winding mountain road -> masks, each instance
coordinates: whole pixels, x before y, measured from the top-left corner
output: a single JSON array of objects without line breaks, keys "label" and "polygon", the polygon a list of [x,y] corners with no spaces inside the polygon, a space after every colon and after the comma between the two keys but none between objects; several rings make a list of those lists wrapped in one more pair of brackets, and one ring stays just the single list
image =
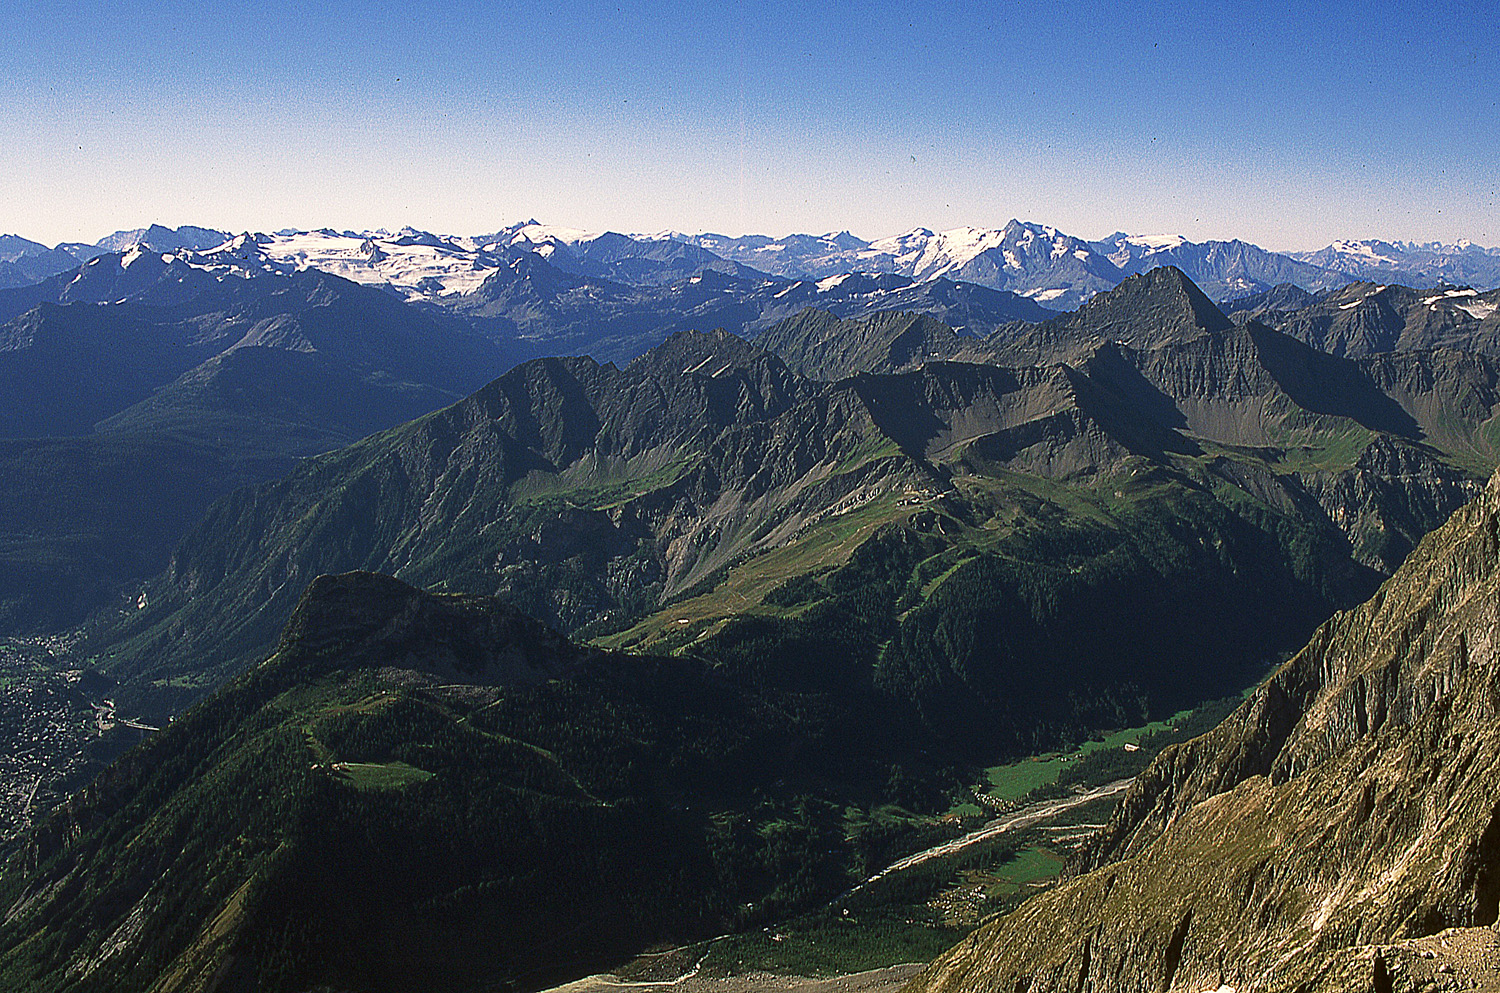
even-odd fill
[{"label": "winding mountain road", "polygon": [[[703,950],[690,970],[675,978],[666,980],[629,981],[610,974],[596,974],[543,992],[548,993],[609,993],[614,990],[677,988],[696,993],[865,993],[898,986],[921,968],[921,964],[909,964],[829,979],[776,976],[758,974],[700,980],[700,972],[713,946],[730,935],[721,936],[641,957],[675,954],[701,945]],[[885,877],[1012,832],[1026,829],[1092,802],[1122,794],[1134,780],[1122,778],[1077,795],[1032,804],[992,820],[973,832],[898,860],[839,896],[830,906],[835,906]]]},{"label": "winding mountain road", "polygon": [[834,901],[834,905],[843,902],[881,879],[937,858],[951,855],[972,846],[1008,833],[1021,830],[1051,819],[1072,809],[1102,799],[1122,794],[1134,782],[1133,778],[1113,781],[1080,794],[1055,800],[1037,802],[988,822],[982,827],[960,837],[900,859],[847,891]]}]

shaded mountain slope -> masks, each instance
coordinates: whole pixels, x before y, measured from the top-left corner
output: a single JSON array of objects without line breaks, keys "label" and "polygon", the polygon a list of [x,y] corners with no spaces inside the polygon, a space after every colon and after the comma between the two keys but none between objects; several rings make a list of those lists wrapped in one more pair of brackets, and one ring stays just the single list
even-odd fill
[{"label": "shaded mountain slope", "polygon": [[1276,506],[1287,508],[1311,498],[1351,542],[1356,559],[1386,574],[1393,570],[1419,538],[1477,490],[1476,475],[1496,462],[1493,415],[1498,401],[1488,360],[1451,353],[1417,353],[1356,363],[1330,356],[1255,324],[1144,349],[1108,344],[1095,349],[1080,365],[1092,379],[1110,387],[1192,442],[1230,480]]},{"label": "shaded mountain slope", "polygon": [[948,325],[930,315],[893,311],[862,319],[842,319],[827,311],[810,308],[769,328],[755,338],[756,345],[777,355],[799,374],[814,379],[833,381],[860,373],[890,373],[906,371],[934,359],[952,358],[963,347],[959,335]]},{"label": "shaded mountain slope", "polygon": [[[183,592],[260,631],[280,624],[299,577],[348,568],[379,568],[461,589],[483,584],[572,629],[611,611],[635,609],[698,582],[736,557],[777,543],[814,515],[869,486],[884,490],[920,473],[877,430],[854,396],[819,394],[776,360],[729,336],[681,336],[624,371],[583,359],[540,360],[522,365],[460,404],[306,465],[277,485],[236,494],[216,507],[199,531],[180,548],[160,589],[181,608]],[[141,612],[140,622],[170,615],[165,606]],[[172,620],[158,638],[182,626]]]},{"label": "shaded mountain slope", "polygon": [[1260,319],[1284,332],[1332,354],[1363,357],[1386,352],[1444,348],[1472,352],[1494,357],[1500,356],[1500,317],[1497,313],[1500,291],[1483,292],[1440,285],[1433,289],[1418,290],[1398,285],[1355,283],[1326,293],[1298,308],[1267,311]]},{"label": "shaded mountain slope", "polygon": [[1496,455],[1485,432],[1476,438],[1475,426],[1488,420],[1496,402],[1493,361],[1479,354],[1445,349],[1405,350],[1348,362],[1255,323],[1236,327],[1178,271],[1161,269],[1132,278],[1073,313],[1039,324],[1013,326],[983,339],[959,335],[928,318],[893,314],[842,320],[812,309],[767,331],[756,340],[802,372],[820,378],[912,368],[929,361],[953,360],[1010,365],[1066,361],[1150,410],[1168,425],[1222,444],[1274,445],[1288,439],[1276,425],[1295,407],[1312,415],[1331,414],[1351,418],[1364,428],[1429,441],[1445,451],[1491,459]]},{"label": "shaded mountain slope", "polygon": [[257,989],[263,991],[533,988],[616,963],[654,942],[700,939],[830,897],[845,885],[854,854],[839,819],[846,803],[888,774],[886,765],[860,765],[864,735],[830,717],[824,702],[754,691],[690,661],[606,654],[579,648],[492,598],[427,595],[385,576],[356,573],[311,582],[270,657],[125,757],[43,824],[0,876],[0,986],[37,991]]},{"label": "shaded mountain slope", "polygon": [[[1265,319],[1263,315],[1283,313],[1298,310],[1316,301],[1318,295],[1293,283],[1280,283],[1267,290],[1221,303],[1222,311],[1238,323],[1258,318]],[[1274,319],[1266,319],[1266,323],[1274,323]]]},{"label": "shaded mountain slope", "polygon": [[1142,349],[1179,342],[1227,329],[1232,324],[1204,293],[1176,267],[1164,266],[1124,280],[1110,292],[1097,294],[1073,313],[1061,315],[1037,326],[1002,329],[987,337],[984,344],[994,360],[1006,364],[1028,364],[1046,361],[1067,361],[1094,344],[1114,342]]},{"label": "shaded mountain slope", "polygon": [[3,234],[0,238],[0,289],[25,286],[61,272],[76,268],[78,259],[60,248],[52,248],[15,235]]},{"label": "shaded mountain slope", "polygon": [[[0,628],[8,632],[57,631],[71,627],[101,608],[125,604],[125,587],[161,571],[180,538],[217,497],[237,487],[261,482],[289,470],[295,461],[271,450],[220,452],[205,440],[170,432],[148,433],[120,432],[72,438],[0,439],[0,474],[7,499],[0,501]],[[128,595],[133,607],[140,591]]]},{"label": "shaded mountain slope", "polygon": [[1334,990],[1415,988],[1411,964],[1449,942],[1423,939],[1451,929],[1493,926],[1500,889],[1500,843],[1495,796],[1500,787],[1500,737],[1496,737],[1496,605],[1500,600],[1500,480],[1492,480],[1484,493],[1428,537],[1370,601],[1322,626],[1307,646],[1214,732],[1164,752],[1142,776],[1094,844],[1077,877],[973,935],[914,982],[914,990],[1029,989],[1141,989]]},{"label": "shaded mountain slope", "polygon": [[[243,350],[257,350],[260,369],[255,377],[267,399],[259,412],[276,415],[282,395],[293,404],[310,392],[301,370],[315,361],[333,375],[367,383],[371,405],[389,394],[391,411],[371,411],[370,418],[390,425],[415,406],[401,394],[425,390],[430,398],[456,398],[505,368],[505,358],[493,345],[453,325],[416,312],[381,293],[312,271],[256,280],[216,281],[168,304],[146,302],[162,284],[103,307],[88,299],[62,305],[44,303],[0,327],[0,381],[6,388],[1,430],[10,437],[86,434],[98,423],[150,398],[158,409],[169,400],[154,393],[188,374],[190,384],[212,379]],[[285,374],[269,364],[284,364]]]},{"label": "shaded mountain slope", "polygon": [[[1028,360],[1063,358],[1090,382],[1104,403],[1094,411],[1139,454],[1171,452],[1238,464],[1229,478],[1282,508],[1312,501],[1349,536],[1359,560],[1388,573],[1418,538],[1468,496],[1497,457],[1495,368],[1484,356],[1444,350],[1385,353],[1354,361],[1329,355],[1257,323],[1235,327],[1180,273],[1163,268],[1130,279],[1071,315],[978,338],[953,334],[929,319],[891,316],[852,321],[810,311],[757,339],[805,371],[819,375],[888,370],[954,358],[978,362],[1003,362],[1008,354]],[[1404,454],[1398,489],[1376,499],[1373,492],[1390,488],[1369,475],[1369,464],[1389,461],[1373,454],[1362,469],[1361,453],[1377,436],[1387,436]],[[1389,520],[1364,513],[1373,503],[1392,507]],[[1423,510],[1402,509],[1414,500]]]},{"label": "shaded mountain slope", "polygon": [[252,243],[240,240],[214,253],[165,255],[138,248],[97,258],[58,279],[0,296],[0,308],[30,307],[0,327],[0,451],[7,505],[0,528],[0,621],[8,631],[50,629],[76,623],[117,595],[122,585],[160,570],[174,544],[213,500],[236,487],[277,477],[303,459],[451,403],[508,367],[501,350],[447,316],[420,313],[384,293],[315,271],[295,272],[269,263]]}]

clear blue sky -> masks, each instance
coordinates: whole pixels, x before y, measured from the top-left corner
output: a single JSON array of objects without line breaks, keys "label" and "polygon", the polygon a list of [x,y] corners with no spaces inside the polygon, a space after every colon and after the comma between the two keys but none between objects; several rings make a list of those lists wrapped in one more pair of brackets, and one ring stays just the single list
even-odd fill
[{"label": "clear blue sky", "polygon": [[0,2],[0,228],[52,243],[155,222],[263,230],[287,226],[414,227],[474,234],[525,218],[591,229],[791,233],[848,229],[869,238],[915,227],[997,226],[1014,216],[1049,223],[1081,236],[1172,231],[1200,239],[1240,237],[1277,249],[1315,248],[1341,236],[1500,242],[1500,9],[1490,4],[1193,4],[689,4],[258,2]]}]

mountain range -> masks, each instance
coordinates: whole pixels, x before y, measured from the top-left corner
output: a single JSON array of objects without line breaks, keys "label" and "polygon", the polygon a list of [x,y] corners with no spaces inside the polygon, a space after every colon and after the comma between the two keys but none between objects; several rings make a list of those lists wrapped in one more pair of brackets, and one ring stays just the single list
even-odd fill
[{"label": "mountain range", "polygon": [[[139,607],[96,633],[95,650],[131,705],[164,717],[268,648],[310,577],[361,568],[437,589],[500,595],[533,616],[612,648],[691,651],[785,684],[887,698],[909,721],[992,750],[1024,749],[1098,724],[1212,696],[1295,642],[1335,607],[1357,603],[1415,542],[1476,490],[1479,473],[1494,463],[1495,370],[1487,358],[1459,353],[1389,353],[1359,362],[1328,355],[1261,325],[1234,326],[1177,270],[1163,269],[1130,279],[1071,316],[1033,327],[1042,346],[959,336],[926,318],[869,318],[870,340],[898,340],[913,327],[991,357],[887,369],[889,349],[862,349],[863,369],[813,319],[765,335],[795,365],[727,332],[678,334],[622,369],[582,357],[525,362],[460,403],[300,466],[282,480],[227,496],[182,540],[164,574],[139,589]],[[1016,681],[1040,685],[1062,670],[1075,672],[1072,703],[1012,711]],[[788,644],[824,660],[813,670],[784,669]],[[1015,633],[1003,651],[974,633],[997,623]],[[1223,668],[1189,677],[1189,657],[1207,651]],[[1156,630],[1149,653],[1126,629]],[[1024,353],[1029,361],[1003,366],[993,355]]]},{"label": "mountain range", "polygon": [[[614,963],[651,944],[698,941],[725,928],[751,928],[841,891],[867,838],[852,829],[849,802],[872,794],[886,763],[909,748],[822,674],[581,648],[494,598],[424,593],[389,577],[359,572],[313,580],[263,661],[121,760],[44,822],[0,874],[0,982],[25,990],[195,990],[204,988],[404,990],[543,985]],[[1138,988],[1141,975],[1160,989],[1417,989],[1485,976],[1495,960],[1493,660],[1500,478],[1421,545],[1366,605],[1337,616],[1214,732],[1168,749],[1143,775],[1061,885],[975,932],[916,978],[916,990]],[[1136,624],[1151,594],[1125,606]]]},{"label": "mountain range", "polygon": [[1364,357],[1382,352],[1424,350],[1444,348],[1476,352],[1492,356],[1500,355],[1500,291],[1479,292],[1472,289],[1443,287],[1422,292],[1405,286],[1359,282],[1317,295],[1303,295],[1286,286],[1236,302],[1231,312],[1239,319],[1255,318],[1330,354]]},{"label": "mountain range", "polygon": [[1036,223],[1011,221],[1002,229],[959,228],[939,233],[922,228],[869,243],[846,232],[824,236],[792,235],[779,240],[757,235],[734,238],[718,235],[670,235],[729,259],[786,278],[821,278],[847,271],[894,272],[923,279],[942,276],[1014,291],[1057,309],[1073,309],[1096,292],[1153,267],[1171,265],[1181,269],[1216,300],[1227,301],[1290,282],[1312,291],[1334,288],[1357,279],[1426,287],[1448,282],[1490,289],[1500,285],[1500,251],[1463,243],[1456,245],[1342,241],[1313,253],[1273,253],[1239,240],[1193,243],[1178,235],[1113,235],[1093,243]]},{"label": "mountain range", "polygon": [[[1201,467],[1236,465],[1232,484],[1346,550],[1317,553],[1383,575],[1450,509],[1493,458],[1490,294],[1330,290],[1295,311],[1257,311],[1289,334],[1255,321],[1237,327],[1177,268],[1157,268],[1096,296],[1074,314],[1052,316],[1025,298],[968,284],[891,275],[784,282],[709,271],[644,290],[565,273],[529,249],[437,304],[377,287],[378,266],[447,257],[445,244],[410,233],[385,241],[362,286],[285,255],[287,240],[242,235],[211,251],[129,249],[0,296],[0,373],[10,397],[3,456],[10,484],[0,598],[10,632],[56,629],[110,604],[134,606],[103,641],[129,677],[143,657],[165,672],[196,651],[199,672],[152,676],[199,692],[267,643],[303,582],[319,572],[366,568],[506,595],[570,633],[633,621],[639,640],[718,634],[729,614],[722,604],[674,629],[669,604],[798,538],[802,530],[863,505],[876,528],[935,498],[962,535],[992,516],[994,498],[955,488],[958,477],[997,478],[1011,492],[1014,473],[1079,482],[1100,493],[1130,457],[1170,470],[1177,486],[1202,489]],[[205,551],[196,537],[178,549],[164,586],[141,589],[216,498],[240,485],[274,479],[311,457],[451,403],[511,366],[521,350],[560,342],[633,359],[623,367],[585,359],[531,361],[448,412],[340,453],[332,465],[406,463],[412,443],[430,453],[395,476],[405,482],[358,513],[377,513],[387,546],[363,546],[339,532],[337,556],[324,560],[319,543],[216,516],[210,544],[241,535],[284,548],[287,573],[265,582],[213,566],[210,595],[197,553],[260,569],[260,551]],[[453,484],[443,468],[455,445],[475,464],[460,477],[491,490],[475,533],[499,536],[559,514],[570,523],[536,531],[562,541],[489,537],[460,547],[445,530],[401,522]],[[1441,333],[1371,338],[1362,350],[1340,349],[1317,315],[1357,316],[1397,296]],[[200,608],[223,595],[222,616],[255,618],[246,631],[197,648],[192,634],[164,649],[156,632],[211,629],[171,619],[190,588]],[[733,299],[745,324],[771,325],[749,344],[728,332],[678,336],[641,354],[673,328],[720,325]],[[772,441],[790,447],[775,479],[723,461]],[[327,501],[347,488],[321,479],[298,527],[354,511]],[[584,557],[566,535],[621,499]],[[1327,578],[1313,604],[1348,602],[1361,581]],[[858,529],[836,542],[835,567],[870,534]],[[883,623],[917,623],[896,597]],[[503,432],[470,437],[511,405]],[[279,607],[244,610],[262,587]],[[927,314],[882,309],[903,302]]]},{"label": "mountain range", "polygon": [[[1294,959],[1309,989],[1414,974],[1434,933],[1493,921],[1489,785],[1443,771],[1485,765],[1486,666],[1500,440],[1495,291],[1339,280],[1308,290],[1306,262],[1125,235],[1092,245],[1034,225],[863,242],[841,235],[781,249],[890,257],[888,271],[786,278],[683,238],[595,237],[529,223],[472,240],[421,233],[135,231],[67,270],[0,292],[1,475],[0,617],[9,632],[69,632],[81,685],[109,687],[109,708],[165,729],[42,818],[0,872],[0,984],[27,989],[461,989],[485,982],[535,987],[657,947],[776,923],[829,902],[919,838],[951,838],[951,791],[974,772],[1261,685],[1217,732],[1162,754],[1056,890],[976,932],[918,981],[923,987],[1034,986],[1254,988]],[[1169,257],[1261,288],[1224,309]],[[1196,885],[1172,872],[1228,845],[1250,854]],[[1049,311],[1015,278],[1024,269],[1077,308]],[[1259,860],[1289,836],[1312,855],[1283,871]],[[1453,815],[1401,793],[1411,769]],[[1369,831],[1327,828],[1326,806]]]},{"label": "mountain range", "polygon": [[0,518],[0,616],[8,633],[52,630],[78,622],[116,597],[123,586],[157,572],[183,531],[219,496],[241,485],[276,478],[301,461],[454,401],[510,366],[501,349],[449,316],[419,312],[384,293],[316,271],[275,266],[240,240],[203,254],[164,254],[140,248],[100,255],[74,270],[28,286],[0,291],[0,458],[7,496]]},{"label": "mountain range", "polygon": [[[1428,288],[1442,284],[1490,289],[1500,286],[1500,251],[1462,242],[1455,244],[1341,240],[1315,252],[1274,253],[1239,240],[1194,243],[1178,235],[1113,235],[1091,242],[1040,224],[1013,220],[999,230],[967,227],[937,232],[923,228],[869,242],[850,234],[767,236],[596,233],[541,224],[531,219],[486,235],[456,237],[403,228],[399,231],[286,230],[258,237],[278,259],[321,268],[355,281],[388,284],[406,298],[432,300],[472,290],[484,274],[507,265],[519,255],[536,253],[567,274],[633,287],[663,286],[709,271],[750,281],[766,277],[813,282],[850,273],[903,275],[919,283],[939,277],[1017,293],[1057,310],[1071,309],[1124,278],[1165,264],[1179,267],[1216,301],[1229,301],[1289,283],[1314,292],[1360,280]],[[66,270],[96,255],[146,244],[158,251],[207,250],[231,238],[230,233],[194,227],[153,227],[116,232],[93,245],[65,244],[52,249],[13,235],[0,236],[0,288],[32,282]]]},{"label": "mountain range", "polygon": [[24,286],[73,269],[80,263],[110,252],[122,252],[144,243],[162,251],[183,249],[205,250],[220,246],[231,237],[223,232],[189,226],[172,229],[153,224],[148,228],[118,231],[94,244],[62,243],[54,248],[13,235],[0,235],[0,289]]}]

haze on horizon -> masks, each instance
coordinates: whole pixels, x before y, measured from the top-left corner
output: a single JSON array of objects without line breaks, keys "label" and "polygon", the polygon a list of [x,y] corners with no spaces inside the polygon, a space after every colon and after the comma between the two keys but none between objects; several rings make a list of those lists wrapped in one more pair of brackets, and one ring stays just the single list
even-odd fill
[{"label": "haze on horizon", "polygon": [[720,11],[636,1],[601,10],[523,2],[492,10],[443,0],[423,5],[267,5],[231,0],[207,10],[176,0],[141,8],[90,1],[77,4],[13,3],[0,53],[10,70],[0,82],[0,229],[45,242],[92,241],[120,227],[196,224],[237,231],[319,226],[360,229],[409,226],[474,235],[526,219],[595,230],[790,234],[845,230],[873,239],[916,227],[999,226],[1015,216],[1095,239],[1116,231],[1248,240],[1274,250],[1314,249],[1340,238],[1500,242],[1500,159],[1490,138],[1500,106],[1500,59],[1484,5],[1321,4],[1284,12],[1256,4],[1073,5],[1000,5],[917,14],[910,6],[753,4]]}]

